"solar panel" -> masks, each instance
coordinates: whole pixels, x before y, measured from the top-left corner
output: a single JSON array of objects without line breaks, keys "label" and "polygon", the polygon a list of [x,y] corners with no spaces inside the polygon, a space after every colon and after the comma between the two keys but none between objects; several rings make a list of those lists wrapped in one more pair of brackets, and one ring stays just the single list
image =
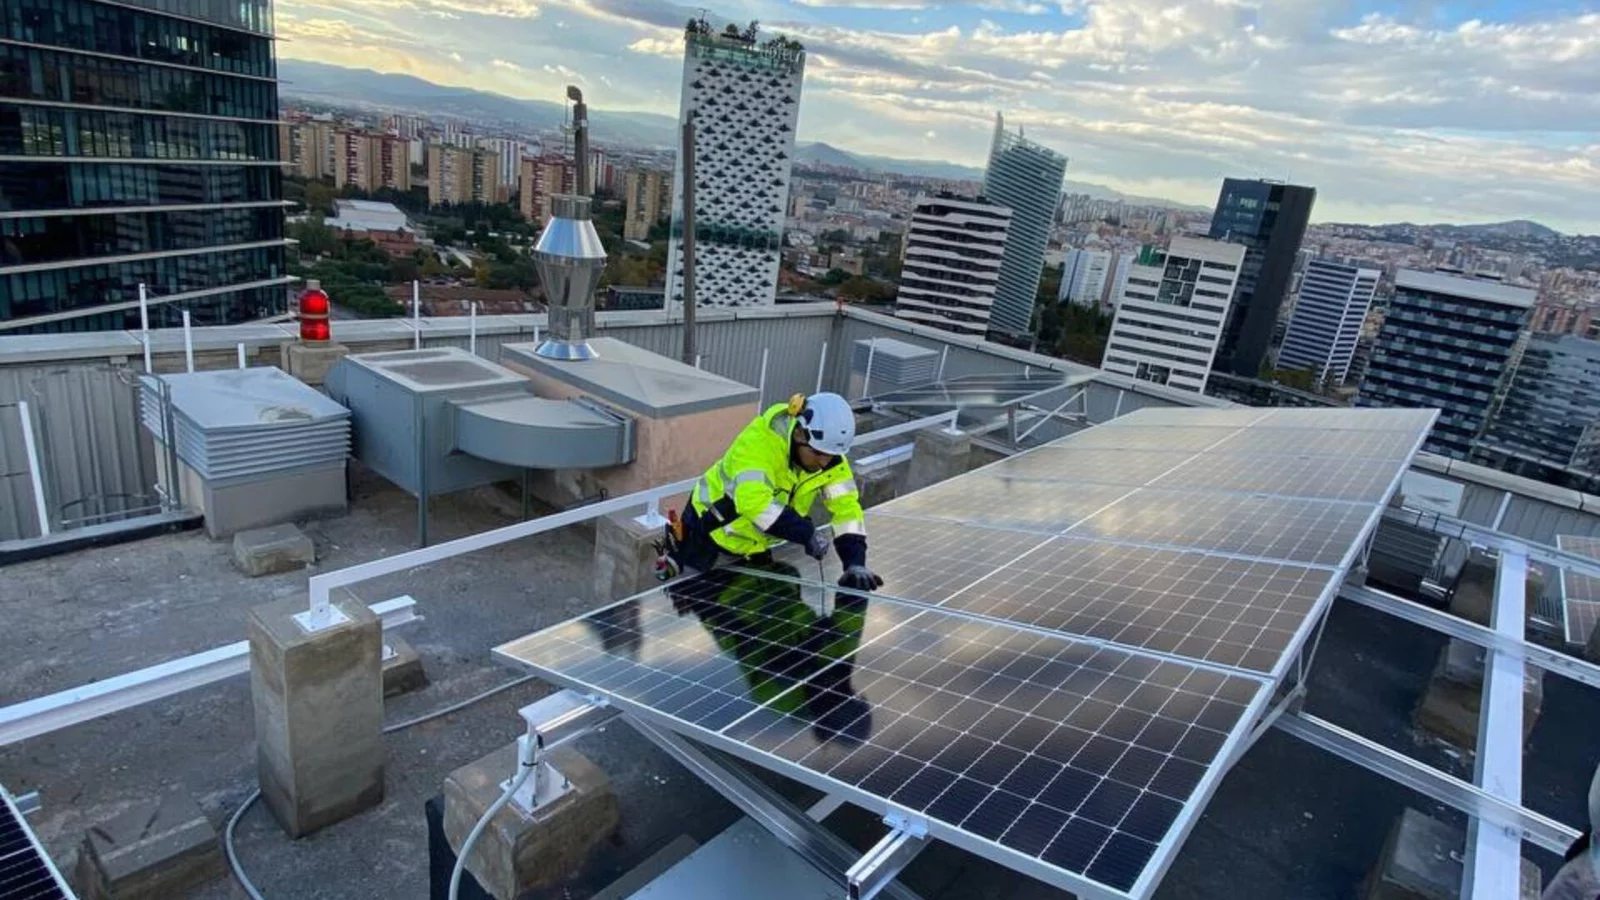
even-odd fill
[{"label": "solar panel", "polygon": [[1393,484],[1396,466],[1393,461],[1350,456],[1273,455],[1219,452],[1201,455],[1155,481],[1153,486],[1181,485],[1184,489],[1239,491],[1284,496],[1374,502],[1382,501]]},{"label": "solar panel", "polygon": [[815,564],[794,547],[779,548],[776,566],[722,570],[645,595],[498,648],[496,654],[562,684],[606,695],[628,711],[874,810],[926,815],[930,834],[1080,894],[1147,898],[1208,797],[1311,632],[1434,418],[1431,411],[1335,411],[1339,429],[1321,429],[1300,410],[1145,410],[875,507],[866,516],[871,565],[887,582],[871,600],[826,597],[838,563]]},{"label": "solar panel", "polygon": [[9,794],[0,788],[0,856],[0,900],[66,900],[71,897],[54,866],[45,855]]},{"label": "solar panel", "polygon": [[1099,483],[1116,485],[1141,486],[1171,471],[1193,457],[1193,452],[1171,452],[1118,449],[1080,449],[1071,441],[1062,444],[1048,445],[1002,461],[984,469],[980,475]]},{"label": "solar panel", "polygon": [[1088,519],[1072,531],[1074,537],[1092,537],[1128,543],[1210,551],[1218,553],[1331,567],[1341,564],[1373,517],[1372,505],[1204,491],[1146,488]]},{"label": "solar panel", "polygon": [[1429,409],[1411,409],[1331,408],[1323,409],[1273,409],[1257,424],[1269,427],[1292,427],[1318,430],[1339,429],[1390,431],[1411,434],[1429,431],[1437,411]]},{"label": "solar panel", "polygon": [[1273,674],[1313,608],[1334,583],[1332,571],[1284,563],[1220,558],[1197,552],[1164,550],[1057,537],[944,601],[948,608],[1262,673]]},{"label": "solar panel", "polygon": [[1215,788],[1217,763],[1242,739],[1268,696],[1268,682],[890,600],[845,598],[825,617],[803,585],[726,571],[658,590],[495,649],[495,655],[561,684],[610,696],[623,708],[877,810],[926,816],[931,834],[1073,890],[1133,891],[1163,871],[1200,803]]},{"label": "solar panel", "polygon": [[968,522],[992,527],[1030,530],[1054,534],[1073,526],[1130,493],[1130,486],[1077,484],[1054,487],[1029,480],[970,475],[941,483],[880,505],[881,511],[910,518]]},{"label": "solar panel", "polygon": [[1402,431],[1353,430],[1311,431],[1301,428],[1256,427],[1240,430],[1215,446],[1216,451],[1228,453],[1289,453],[1319,456],[1353,456],[1392,460],[1409,458],[1415,445],[1415,434]]},{"label": "solar panel", "polygon": [[[1600,578],[1563,569],[1560,574],[1560,579],[1566,625],[1565,636],[1569,643],[1587,645],[1600,622]],[[1571,535],[1557,535],[1558,549],[1600,561],[1600,538]]]}]

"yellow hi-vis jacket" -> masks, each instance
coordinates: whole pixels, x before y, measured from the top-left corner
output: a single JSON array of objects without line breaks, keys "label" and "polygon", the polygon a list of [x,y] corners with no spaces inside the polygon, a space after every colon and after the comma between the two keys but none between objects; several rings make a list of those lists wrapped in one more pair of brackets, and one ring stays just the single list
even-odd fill
[{"label": "yellow hi-vis jacket", "polygon": [[732,555],[749,556],[766,551],[794,536],[769,534],[787,509],[803,517],[808,514],[819,494],[830,513],[835,541],[847,535],[865,536],[864,518],[857,487],[847,460],[842,457],[820,472],[808,473],[791,464],[791,433],[797,421],[788,404],[777,404],[755,419],[739,434],[720,461],[710,467],[697,484],[691,501],[718,545]]}]

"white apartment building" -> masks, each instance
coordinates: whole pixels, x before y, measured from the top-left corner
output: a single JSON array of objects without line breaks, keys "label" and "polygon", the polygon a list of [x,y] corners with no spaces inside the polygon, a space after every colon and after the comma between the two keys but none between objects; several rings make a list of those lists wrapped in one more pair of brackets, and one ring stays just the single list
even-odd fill
[{"label": "white apartment building", "polygon": [[1115,256],[1111,251],[1074,248],[1066,251],[1063,266],[1063,274],[1057,300],[1087,306],[1095,306],[1104,302],[1115,264]]},{"label": "white apartment building", "polygon": [[1381,274],[1380,270],[1321,258],[1310,258],[1301,272],[1298,296],[1276,363],[1278,369],[1304,369],[1313,371],[1320,384],[1342,384],[1348,378],[1361,330],[1373,300]]},{"label": "white apartment building", "polygon": [[953,332],[983,338],[988,328],[1012,214],[1010,210],[984,200],[943,195],[918,200],[906,234],[895,316]]},{"label": "white apartment building", "polygon": [[[695,122],[695,303],[704,306],[766,306],[775,304],[783,234],[806,52],[797,43],[778,36],[761,43],[754,34],[727,35],[698,20],[687,30],[680,103],[680,124],[693,113]],[[683,162],[680,153],[673,174],[672,231],[668,251],[666,299],[669,307],[684,303],[682,246]]]},{"label": "white apartment building", "polygon": [[1198,238],[1174,237],[1166,249],[1146,246],[1129,267],[1127,283],[1119,300],[1102,365],[1106,371],[1203,394],[1244,259],[1245,246]]},{"label": "white apartment building", "polygon": [[476,147],[495,153],[498,157],[495,175],[497,184],[503,186],[508,196],[517,185],[524,149],[522,142],[515,139],[480,137],[475,140]]}]

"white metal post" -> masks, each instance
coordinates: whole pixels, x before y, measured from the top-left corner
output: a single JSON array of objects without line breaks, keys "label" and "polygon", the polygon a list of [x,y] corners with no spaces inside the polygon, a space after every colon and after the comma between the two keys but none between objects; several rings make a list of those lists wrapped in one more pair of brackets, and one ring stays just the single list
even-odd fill
[{"label": "white metal post", "polygon": [[478,305],[476,301],[469,302],[469,352],[474,355],[477,355],[476,344],[477,330],[476,319],[477,307]]},{"label": "white metal post", "polygon": [[195,372],[194,359],[194,354],[191,325],[191,312],[185,308],[182,312],[182,322],[186,367],[186,371],[190,373]]},{"label": "white metal post", "polygon": [[237,344],[237,358],[238,368],[242,370],[247,368],[247,356],[245,343],[241,342]]},{"label": "white metal post", "polygon": [[1119,389],[1117,395],[1116,403],[1113,412],[1112,419],[1118,418],[1121,414],[1121,410],[1126,393],[1125,389]]},{"label": "white metal post", "polygon": [[141,342],[143,346],[144,368],[147,375],[152,371],[152,364],[149,328],[148,305],[148,296],[146,284],[140,283],[138,287],[138,291],[141,331]]},{"label": "white metal post", "polygon": [[758,383],[758,409],[765,409],[765,393],[769,359],[769,348],[763,348]]},{"label": "white metal post", "polygon": [[876,343],[876,339],[872,339],[869,344],[869,353],[866,365],[866,369],[860,398],[866,398],[870,393],[870,380],[872,372],[872,368],[875,357]]},{"label": "white metal post", "polygon": [[420,283],[417,279],[413,283],[412,306],[412,324],[414,332],[414,349],[420,349],[421,344],[420,323]]},{"label": "white metal post", "polygon": [[[1524,662],[1515,655],[1490,649],[1486,653],[1475,772],[1476,784],[1486,792],[1510,804],[1522,804]],[[1521,839],[1517,832],[1474,818],[1469,831],[1469,855],[1462,897],[1471,900],[1519,896],[1520,888]],[[1491,621],[1495,631],[1508,637],[1523,638],[1526,628],[1527,555],[1513,551],[1500,551]]]},{"label": "white metal post", "polygon": [[828,341],[823,341],[820,353],[814,393],[820,393],[822,389],[826,364],[828,347]]},{"label": "white metal post", "polygon": [[42,466],[28,402],[19,400],[16,406],[20,419],[25,453],[27,460],[30,483],[34,498],[34,503],[42,537],[52,534],[44,490]]},{"label": "white metal post", "polygon": [[702,368],[702,355],[696,354],[694,361],[694,366],[697,370]]},{"label": "white metal post", "polygon": [[949,345],[945,344],[942,350],[940,360],[939,366],[935,381],[941,383],[944,379],[945,369],[949,351]]}]

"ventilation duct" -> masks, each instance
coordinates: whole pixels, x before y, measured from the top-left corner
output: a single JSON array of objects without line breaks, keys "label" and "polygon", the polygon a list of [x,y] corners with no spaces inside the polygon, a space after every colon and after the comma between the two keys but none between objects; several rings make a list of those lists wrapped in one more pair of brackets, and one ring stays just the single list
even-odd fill
[{"label": "ventilation duct", "polygon": [[534,352],[540,357],[562,360],[587,360],[597,355],[586,341],[593,329],[595,291],[607,259],[605,250],[591,220],[590,198],[571,195],[556,195],[551,198],[551,216],[535,247],[532,255],[546,296],[549,314],[548,338]]}]

